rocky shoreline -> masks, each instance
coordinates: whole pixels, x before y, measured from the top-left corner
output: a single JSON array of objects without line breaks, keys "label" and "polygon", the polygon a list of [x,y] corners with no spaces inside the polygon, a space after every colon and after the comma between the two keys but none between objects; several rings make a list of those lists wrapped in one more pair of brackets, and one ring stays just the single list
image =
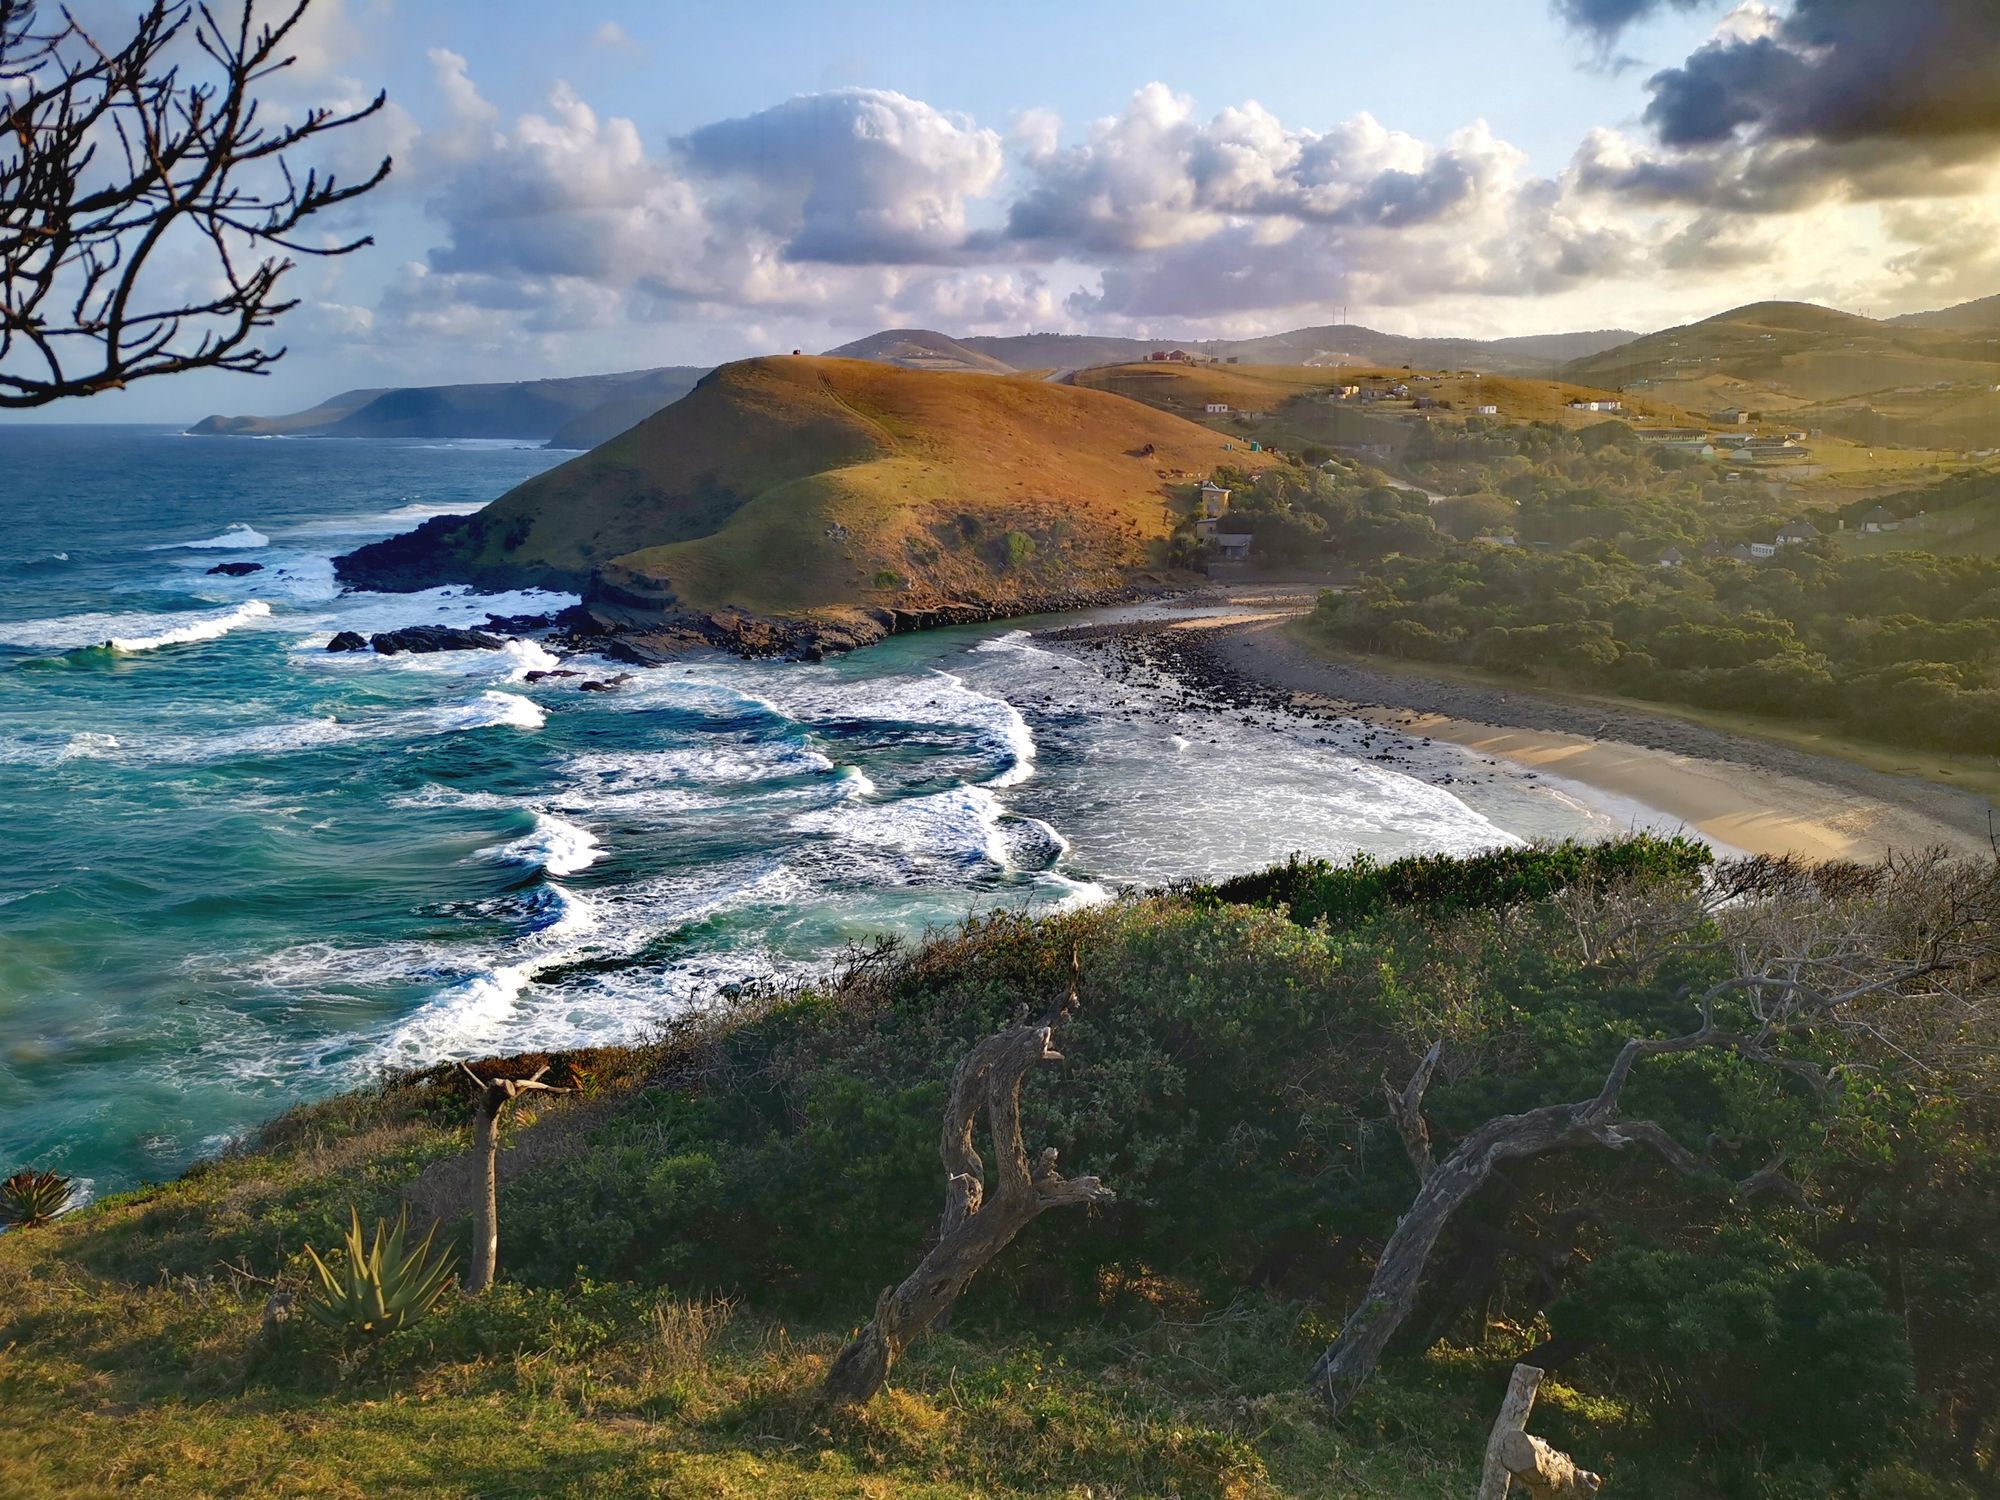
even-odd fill
[{"label": "rocky shoreline", "polygon": [[[1937,840],[1970,852],[1990,849],[1993,804],[1973,793],[1678,719],[1388,669],[1315,652],[1283,628],[1302,611],[1295,599],[1247,616],[1223,603],[1211,618],[1094,624],[1038,632],[1038,637],[1089,652],[1115,674],[1168,672],[1193,694],[1238,710],[1250,721],[1358,720],[1409,736],[1448,738],[1489,756],[1508,731],[1573,741],[1570,763],[1553,769],[1581,782],[1588,752],[1628,752],[1626,760],[1652,757],[1666,778],[1678,765],[1723,782],[1735,770],[1747,816],[1775,823],[1801,820],[1803,799],[1828,825],[1884,823],[1936,829]],[[1549,769],[1546,758],[1522,754],[1517,763]],[[1638,797],[1662,808],[1672,799]],[[1386,747],[1374,758],[1395,761]]]}]

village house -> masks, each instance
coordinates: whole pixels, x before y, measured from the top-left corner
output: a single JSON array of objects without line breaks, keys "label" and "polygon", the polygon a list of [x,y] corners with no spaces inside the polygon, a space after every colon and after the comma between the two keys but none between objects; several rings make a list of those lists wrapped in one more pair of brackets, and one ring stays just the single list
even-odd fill
[{"label": "village house", "polygon": [[1762,559],[1774,556],[1777,549],[1776,543],[1754,542],[1748,544],[1748,549],[1752,557],[1756,559]]},{"label": "village house", "polygon": [[1499,411],[1497,404],[1481,404],[1475,408],[1475,414],[1483,416],[1497,416]]},{"label": "village house", "polygon": [[1361,393],[1361,386],[1353,384],[1346,384],[1334,388],[1333,394],[1337,399],[1346,400],[1358,397]]},{"label": "village house", "polygon": [[1254,538],[1251,534],[1223,532],[1218,531],[1214,536],[1213,543],[1221,559],[1227,561],[1241,561],[1248,557]]},{"label": "village house", "polygon": [[1788,526],[1779,531],[1775,539],[1776,545],[1780,547],[1804,544],[1821,538],[1823,533],[1809,522],[1799,522]]},{"label": "village house", "polygon": [[1205,518],[1220,517],[1228,511],[1232,490],[1217,485],[1211,480],[1205,480],[1198,491],[1201,515]]},{"label": "village house", "polygon": [[1860,529],[1865,533],[1881,533],[1894,532],[1900,529],[1902,523],[1901,519],[1880,504],[1862,518]]},{"label": "village house", "polygon": [[1655,566],[1666,569],[1678,568],[1684,565],[1687,559],[1678,547],[1670,547],[1661,553]]},{"label": "village house", "polygon": [[1570,401],[1569,406],[1572,410],[1595,412],[1616,412],[1624,410],[1622,400],[1614,399],[1601,399],[1587,400],[1579,399]]},{"label": "village house", "polygon": [[1230,408],[1227,403],[1219,402],[1210,402],[1205,404],[1204,409],[1205,413],[1211,415],[1228,415]]},{"label": "village house", "polygon": [[[1753,561],[1758,555],[1750,546],[1739,543],[1727,549],[1723,555],[1729,560],[1741,562]],[[1765,555],[1769,555],[1768,549]]]}]

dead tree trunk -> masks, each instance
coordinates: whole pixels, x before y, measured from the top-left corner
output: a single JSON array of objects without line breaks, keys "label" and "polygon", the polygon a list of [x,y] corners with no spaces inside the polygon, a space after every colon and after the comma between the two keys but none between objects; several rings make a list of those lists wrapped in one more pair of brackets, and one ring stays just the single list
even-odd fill
[{"label": "dead tree trunk", "polygon": [[1577,1467],[1571,1459],[1524,1431],[1545,1371],[1529,1364],[1517,1364],[1488,1442],[1477,1500],[1507,1500],[1512,1482],[1518,1479],[1533,1500],[1591,1500],[1603,1485],[1600,1477]]},{"label": "dead tree trunk", "polygon": [[482,1079],[462,1062],[461,1069],[476,1087],[473,1155],[478,1177],[472,1205],[474,1223],[473,1244],[467,1272],[466,1291],[470,1294],[482,1293],[492,1285],[497,1271],[498,1234],[497,1209],[499,1125],[502,1112],[522,1093],[531,1091],[568,1092],[540,1081],[549,1068],[546,1064],[528,1079]]},{"label": "dead tree trunk", "polygon": [[[1420,1177],[1420,1188],[1378,1257],[1375,1272],[1360,1302],[1314,1367],[1310,1385],[1337,1415],[1344,1411],[1377,1367],[1387,1344],[1410,1314],[1431,1255],[1449,1222],[1504,1163],[1591,1144],[1616,1149],[1636,1144],[1650,1148],[1679,1170],[1696,1172],[1702,1160],[1655,1123],[1619,1121],[1619,1100],[1633,1068],[1644,1058],[1708,1047],[1727,1047],[1754,1058],[1773,1061],[1763,1047],[1768,1037],[1722,1034],[1707,1019],[1698,1031],[1674,1038],[1628,1040],[1620,1050],[1599,1093],[1590,1099],[1548,1106],[1487,1121],[1464,1138],[1442,1161],[1436,1161],[1419,1116],[1423,1091],[1438,1065],[1436,1046],[1421,1060],[1408,1090],[1390,1093],[1392,1113]],[[1753,1177],[1742,1189],[1753,1190],[1759,1180]]]},{"label": "dead tree trunk", "polygon": [[[907,1279],[879,1296],[871,1322],[842,1350],[830,1368],[825,1385],[830,1399],[843,1404],[862,1405],[881,1389],[905,1347],[947,1312],[977,1273],[992,1261],[1032,1220],[1051,1207],[1107,1203],[1115,1196],[1094,1177],[1066,1179],[1056,1171],[1056,1151],[1045,1148],[1032,1163],[1022,1138],[1019,1101],[1025,1075],[1033,1066],[1061,1058],[1051,1045],[1053,1030],[1075,1005],[1074,983],[1069,1002],[1050,1024],[1016,1024],[978,1043],[955,1070],[941,1138],[941,1156],[946,1177],[946,1202],[939,1241]],[[997,1185],[987,1194],[984,1166],[974,1144],[975,1122],[984,1110],[996,1159]]]}]

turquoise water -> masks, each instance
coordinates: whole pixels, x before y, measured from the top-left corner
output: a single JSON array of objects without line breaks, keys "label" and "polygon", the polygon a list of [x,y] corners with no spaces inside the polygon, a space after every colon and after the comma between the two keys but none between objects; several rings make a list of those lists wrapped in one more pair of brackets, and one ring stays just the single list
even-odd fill
[{"label": "turquoise water", "polygon": [[[561,606],[553,595],[341,594],[329,557],[443,510],[470,510],[563,456],[502,443],[196,439],[154,428],[0,428],[0,1171],[28,1162],[76,1173],[100,1192],[172,1174],[289,1105],[395,1067],[494,1051],[637,1037],[726,986],[818,972],[847,944],[888,930],[912,935],[998,903],[1044,905],[1101,899],[1121,885],[1254,867],[1296,848],[1322,853],[1471,847],[1604,825],[1578,803],[1491,773],[1469,806],[1458,751],[1417,748],[1418,774],[1384,768],[1335,736],[1293,737],[1108,683],[1089,663],[1002,626],[909,636],[825,665],[701,661],[638,672],[621,693],[579,693],[576,678],[521,680],[555,661],[540,647],[390,659],[323,652],[330,633]],[[225,560],[264,565],[244,579],[207,573]]]}]

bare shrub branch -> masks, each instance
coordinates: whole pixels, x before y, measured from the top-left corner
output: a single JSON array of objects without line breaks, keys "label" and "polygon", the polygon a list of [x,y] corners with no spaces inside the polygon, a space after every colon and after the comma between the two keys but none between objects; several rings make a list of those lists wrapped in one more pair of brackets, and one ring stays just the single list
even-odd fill
[{"label": "bare shrub branch", "polygon": [[298,304],[278,290],[296,255],[340,256],[373,242],[368,236],[312,244],[303,234],[308,219],[374,189],[391,169],[386,157],[363,181],[345,182],[298,161],[318,138],[378,113],[385,95],[352,109],[312,108],[290,125],[261,120],[259,89],[296,61],[283,50],[312,1],[299,0],[268,24],[254,21],[251,0],[228,23],[192,0],[150,0],[125,41],[102,41],[65,8],[43,16],[33,0],[0,0],[0,409],[22,409],[126,386],[137,379],[207,368],[264,374],[286,351],[258,343],[258,334]]}]

